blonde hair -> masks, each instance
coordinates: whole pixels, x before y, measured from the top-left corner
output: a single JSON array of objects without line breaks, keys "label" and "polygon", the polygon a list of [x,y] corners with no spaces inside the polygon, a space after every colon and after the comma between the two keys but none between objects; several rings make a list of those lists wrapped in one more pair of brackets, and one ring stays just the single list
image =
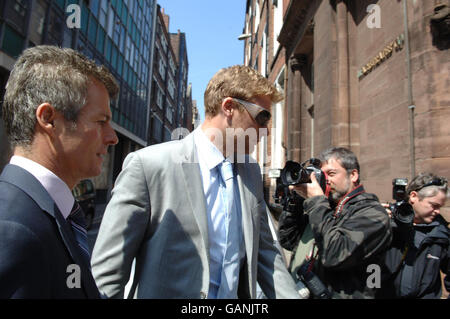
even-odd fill
[{"label": "blonde hair", "polygon": [[208,84],[204,94],[205,114],[207,116],[213,117],[218,114],[223,99],[227,97],[232,97],[248,101],[257,96],[269,96],[273,104],[283,99],[283,95],[277,90],[275,86],[271,83],[257,71],[247,66],[241,65],[235,65],[230,67],[221,69],[212,77]]}]

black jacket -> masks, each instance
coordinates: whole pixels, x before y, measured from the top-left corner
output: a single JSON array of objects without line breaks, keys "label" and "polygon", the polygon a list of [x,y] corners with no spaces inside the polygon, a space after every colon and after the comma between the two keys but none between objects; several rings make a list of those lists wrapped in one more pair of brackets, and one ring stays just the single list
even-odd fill
[{"label": "black jacket", "polygon": [[294,241],[298,241],[304,228],[304,221],[309,220],[318,250],[318,257],[314,265],[313,270],[332,292],[334,298],[374,298],[374,288],[367,287],[367,279],[371,273],[367,267],[372,264],[379,264],[392,239],[389,217],[374,194],[365,193],[363,187],[359,186],[348,195],[349,199],[343,203],[343,205],[335,217],[336,209],[332,208],[326,196],[317,196],[305,200],[303,206],[308,219],[298,215],[296,221],[291,217],[295,214],[284,212],[280,218],[279,227],[280,244],[285,248],[292,250]]},{"label": "black jacket", "polygon": [[378,293],[377,298],[418,298],[431,299],[440,298],[442,293],[442,288],[440,270],[445,274],[444,283],[446,289],[450,291],[450,256],[449,241],[450,231],[444,219],[440,216],[431,223],[415,225],[409,232],[403,230],[393,222],[394,239],[390,248],[387,252],[382,272],[383,276],[382,287]]}]

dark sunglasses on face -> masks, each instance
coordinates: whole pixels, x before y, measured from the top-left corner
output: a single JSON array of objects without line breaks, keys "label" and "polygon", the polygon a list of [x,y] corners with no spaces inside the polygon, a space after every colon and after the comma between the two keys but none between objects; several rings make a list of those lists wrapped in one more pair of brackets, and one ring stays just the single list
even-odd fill
[{"label": "dark sunglasses on face", "polygon": [[234,100],[244,106],[244,107],[253,118],[258,125],[262,127],[266,127],[271,117],[271,113],[269,111],[262,107],[256,104],[239,99],[235,98],[232,99]]}]

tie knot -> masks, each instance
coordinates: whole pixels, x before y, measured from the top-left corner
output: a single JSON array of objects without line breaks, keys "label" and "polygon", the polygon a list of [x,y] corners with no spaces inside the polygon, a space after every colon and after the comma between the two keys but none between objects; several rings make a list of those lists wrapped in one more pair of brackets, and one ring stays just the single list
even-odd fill
[{"label": "tie knot", "polygon": [[221,165],[220,169],[223,180],[226,181],[233,178],[233,169],[232,165],[228,160],[224,160],[221,164]]}]

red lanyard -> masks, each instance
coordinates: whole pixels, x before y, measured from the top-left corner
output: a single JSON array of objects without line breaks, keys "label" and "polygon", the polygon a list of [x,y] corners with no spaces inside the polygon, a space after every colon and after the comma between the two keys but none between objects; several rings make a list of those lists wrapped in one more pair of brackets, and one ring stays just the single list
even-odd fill
[{"label": "red lanyard", "polygon": [[333,218],[335,219],[339,217],[340,217],[341,214],[344,206],[350,199],[365,192],[365,191],[362,185],[360,185],[358,186],[346,194],[344,198],[340,200],[338,204],[334,213],[333,214]]}]

